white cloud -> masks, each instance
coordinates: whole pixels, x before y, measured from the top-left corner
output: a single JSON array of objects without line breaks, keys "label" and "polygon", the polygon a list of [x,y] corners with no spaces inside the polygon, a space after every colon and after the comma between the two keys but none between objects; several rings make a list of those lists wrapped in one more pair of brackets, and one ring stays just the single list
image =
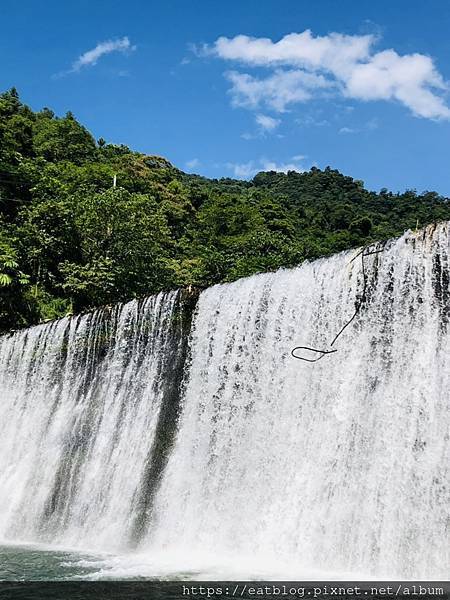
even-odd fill
[{"label": "white cloud", "polygon": [[324,68],[335,71],[343,71],[347,70],[348,65],[367,58],[376,37],[371,35],[355,36],[332,33],[327,36],[312,36],[310,29],[300,33],[290,33],[274,44],[270,38],[253,38],[243,35],[239,35],[233,38],[219,37],[210,49],[211,54],[227,60],[234,60],[255,66],[294,66],[314,70]]},{"label": "white cloud", "polygon": [[131,45],[129,38],[126,36],[120,39],[105,41],[97,44],[94,48],[83,53],[72,65],[71,72],[77,72],[84,67],[95,66],[100,58],[108,54],[115,52],[127,53],[135,50],[136,46]]},{"label": "white cloud", "polygon": [[276,129],[280,125],[281,121],[280,119],[277,119],[267,115],[261,114],[257,114],[255,118],[256,122],[261,129],[265,131],[272,131]]},{"label": "white cloud", "polygon": [[447,88],[442,77],[435,68],[431,58],[422,54],[399,55],[392,49],[375,54],[368,63],[355,65],[346,81],[346,86],[344,92],[348,97],[364,100],[397,100],[405,105],[417,116],[428,118],[450,118],[450,110],[446,105],[443,99],[436,92]]},{"label": "white cloud", "polygon": [[291,158],[289,162],[283,163],[278,163],[275,161],[264,158],[261,158],[256,161],[252,160],[245,163],[227,163],[226,167],[233,172],[233,174],[236,178],[243,179],[249,179],[254,177],[258,172],[265,171],[274,171],[287,173],[289,171],[303,172],[305,169],[301,163],[306,157],[302,155],[296,155]]},{"label": "white cloud", "polygon": [[198,158],[194,158],[186,162],[186,166],[188,169],[192,169],[197,168],[201,166],[201,162]]},{"label": "white cloud", "polygon": [[[279,125],[281,124],[281,120],[264,114],[258,113],[260,114],[255,115],[255,121],[258,127],[256,132],[252,133],[248,131],[242,133],[240,137],[245,140],[251,140],[264,137],[268,134],[274,134]],[[284,137],[280,134],[275,134],[278,137]]]},{"label": "white cloud", "polygon": [[273,171],[287,173],[290,171],[301,172],[305,171],[304,167],[295,162],[281,163],[277,163],[273,161],[266,161],[262,163],[263,171]]},{"label": "white cloud", "polygon": [[315,90],[331,87],[332,83],[327,81],[323,76],[300,71],[286,70],[276,70],[273,74],[265,78],[254,77],[249,74],[232,71],[225,74],[232,84],[231,92],[233,105],[255,109],[264,104],[278,112],[285,112],[290,104],[307,101],[311,99]]},{"label": "white cloud", "polygon": [[264,105],[280,112],[286,111],[289,105],[307,101],[326,90],[345,97],[365,101],[383,100],[400,102],[416,116],[434,119],[450,119],[450,111],[442,95],[449,87],[436,68],[431,57],[417,53],[401,55],[392,49],[375,52],[373,48],[378,38],[372,35],[346,35],[338,33],[314,37],[309,29],[301,33],[290,33],[274,43],[270,38],[253,38],[241,34],[233,38],[220,37],[210,46],[205,46],[198,53],[244,64],[253,67],[264,67],[271,70],[270,75],[261,77],[232,70],[226,74],[232,85],[231,92],[233,104],[254,109]]},{"label": "white cloud", "polygon": [[261,170],[260,168],[256,167],[254,161],[250,161],[246,163],[227,163],[226,167],[231,170],[236,178],[243,179],[248,179],[253,177],[257,172]]}]

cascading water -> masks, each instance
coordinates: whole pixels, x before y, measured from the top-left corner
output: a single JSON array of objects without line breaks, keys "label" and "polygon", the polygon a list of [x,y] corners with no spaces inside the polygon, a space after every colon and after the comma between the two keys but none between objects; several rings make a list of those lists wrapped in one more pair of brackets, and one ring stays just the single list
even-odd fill
[{"label": "cascading water", "polygon": [[345,572],[394,577],[448,577],[449,479],[449,334],[448,225],[441,225],[416,234],[408,234],[388,246],[383,253],[367,257],[368,299],[354,323],[336,341],[337,352],[312,365],[292,359],[289,351],[298,344],[324,349],[351,315],[363,282],[360,262],[349,263],[355,252],[345,253],[290,270],[247,278],[230,285],[215,286],[201,295],[192,335],[192,359],[179,432],[157,499],[149,544],[155,551],[169,548],[188,557],[197,554],[219,564],[244,561],[263,566],[284,565],[292,576],[310,576],[317,568],[334,574]]},{"label": "cascading water", "polygon": [[2,437],[0,441],[0,534],[4,538],[61,542],[109,550],[140,547],[141,557],[136,574],[174,572],[222,566],[221,577],[230,577],[238,564],[241,575],[311,577],[317,574],[428,578],[448,577],[449,553],[449,417],[448,413],[450,340],[449,225],[444,223],[388,243],[383,252],[364,258],[367,277],[366,299],[355,319],[336,341],[337,352],[313,364],[292,359],[291,348],[299,345],[325,349],[353,313],[364,283],[360,264],[353,251],[286,270],[212,287],[200,295],[191,330],[188,362],[186,335],[192,303],[180,318],[180,294],[172,293],[31,329],[0,338],[0,377]]},{"label": "cascading water", "polygon": [[156,465],[161,464],[161,450],[156,457],[154,450],[162,444],[156,438],[159,421],[167,410],[166,404],[173,401],[173,388],[177,386],[183,351],[183,309],[178,293],[172,292],[85,315],[32,328],[0,339],[0,374],[2,435],[0,439],[0,534],[2,538],[57,541],[73,545],[111,549],[130,544],[143,525],[149,477],[157,475]]}]

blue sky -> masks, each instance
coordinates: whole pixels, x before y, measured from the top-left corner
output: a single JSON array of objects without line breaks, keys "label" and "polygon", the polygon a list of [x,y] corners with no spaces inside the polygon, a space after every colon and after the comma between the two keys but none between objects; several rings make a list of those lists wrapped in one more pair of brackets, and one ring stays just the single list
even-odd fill
[{"label": "blue sky", "polygon": [[77,0],[36,2],[32,0],[3,0],[0,9],[0,88],[17,87],[23,100],[37,110],[47,105],[60,115],[69,110],[96,136],[113,143],[125,143],[135,150],[164,156],[179,168],[211,177],[232,176],[247,178],[262,169],[307,169],[314,165],[323,168],[328,165],[365,182],[368,189],[431,189],[450,196],[450,35],[450,3],[446,0],[357,0],[179,0],[155,1]]}]

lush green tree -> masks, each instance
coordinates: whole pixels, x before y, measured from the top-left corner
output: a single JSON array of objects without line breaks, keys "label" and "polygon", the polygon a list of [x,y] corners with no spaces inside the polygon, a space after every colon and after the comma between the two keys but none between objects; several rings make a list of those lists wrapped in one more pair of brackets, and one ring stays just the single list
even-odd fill
[{"label": "lush green tree", "polygon": [[168,260],[171,247],[170,232],[164,212],[155,200],[147,195],[131,193],[121,187],[104,192],[88,195],[76,196],[71,199],[75,217],[74,221],[79,242],[80,256],[72,260],[66,260],[59,265],[64,278],[61,287],[70,297],[76,310],[97,305],[126,299],[135,295],[142,295],[157,291],[172,284],[173,275]]},{"label": "lush green tree", "polygon": [[397,195],[383,188],[379,194],[366,190],[363,183],[328,167],[323,170],[313,167],[308,173],[261,172],[251,181],[239,181],[228,178],[217,180],[183,173],[161,157],[134,152],[124,145],[111,144],[101,137],[97,142],[70,112],[60,119],[47,107],[36,113],[21,102],[14,88],[0,95],[0,332],[102,305],[179,286],[195,285],[204,286],[274,269],[296,265],[302,261],[398,235],[408,228],[420,227],[434,221],[450,219],[450,200],[430,191],[419,194],[413,189]]},{"label": "lush green tree", "polygon": [[96,145],[94,140],[90,133],[81,125],[77,122],[72,113],[68,112],[64,118],[55,118],[45,111],[37,114],[33,129],[33,148],[36,155],[44,158],[45,160],[55,162],[67,160],[77,164],[81,164],[88,160],[92,160],[96,155]]},{"label": "lush green tree", "polygon": [[0,331],[19,326],[23,326],[34,320],[38,316],[32,303],[27,300],[27,293],[29,282],[29,276],[21,270],[17,247],[16,248],[17,240],[14,236],[8,233],[8,227],[0,221]]}]

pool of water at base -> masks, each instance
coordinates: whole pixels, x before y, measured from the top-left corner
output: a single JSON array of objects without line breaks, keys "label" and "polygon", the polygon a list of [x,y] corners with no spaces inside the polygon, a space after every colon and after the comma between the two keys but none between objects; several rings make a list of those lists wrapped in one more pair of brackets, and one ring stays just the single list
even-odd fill
[{"label": "pool of water at base", "polygon": [[98,570],[98,561],[103,559],[104,557],[61,549],[51,549],[32,544],[18,545],[0,545],[0,581],[42,581],[55,580],[59,581],[89,578],[94,573]]},{"label": "pool of water at base", "polygon": [[83,550],[29,543],[13,544],[0,543],[0,582],[28,581],[135,581],[244,580],[367,580],[375,578],[365,573],[325,572],[302,568],[298,563],[289,565],[272,557],[253,557],[214,555],[204,552],[197,553],[186,549],[173,549],[165,554],[146,552],[131,552],[119,554]]}]

